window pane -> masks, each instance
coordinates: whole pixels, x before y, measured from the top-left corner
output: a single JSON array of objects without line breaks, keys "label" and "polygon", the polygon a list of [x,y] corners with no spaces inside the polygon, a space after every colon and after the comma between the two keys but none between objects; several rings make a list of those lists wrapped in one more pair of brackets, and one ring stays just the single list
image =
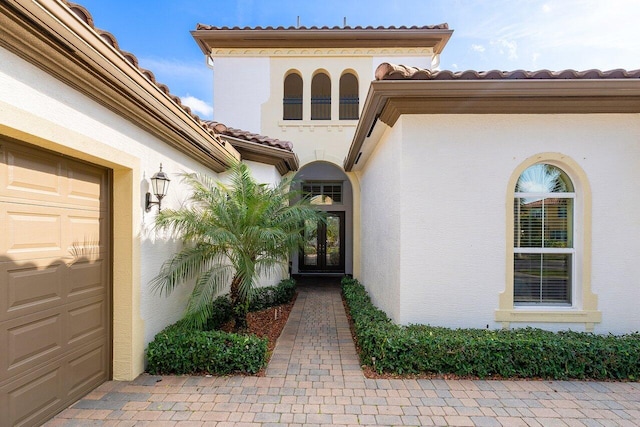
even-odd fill
[{"label": "window pane", "polygon": [[535,303],[558,304],[569,304],[571,300],[571,268],[572,254],[529,254],[515,253],[514,258],[514,303]]},{"label": "window pane", "polygon": [[567,215],[568,212],[572,212],[573,203],[573,199],[550,198],[544,200],[544,237],[545,235],[544,247],[569,248],[573,246],[572,225],[572,221],[573,215]]},{"label": "window pane", "polygon": [[311,95],[311,120],[331,120],[331,82],[329,76],[323,73],[318,73],[312,78]]},{"label": "window pane", "polygon": [[292,73],[285,78],[284,85],[283,110],[283,120],[302,120],[303,90],[303,83],[302,79],[299,75]]},{"label": "window pane", "polygon": [[538,248],[542,247],[543,215],[542,203],[534,202],[530,203],[526,203],[527,200],[523,198],[516,198],[514,204],[514,224],[515,228],[514,239],[514,247],[533,247]]},{"label": "window pane", "polygon": [[307,182],[302,185],[302,190],[305,196],[309,198],[312,204],[321,205],[325,205],[342,204],[342,183],[319,183]]},{"label": "window pane", "polygon": [[304,257],[303,262],[305,266],[318,266],[318,261],[317,255],[318,251],[317,230],[318,227],[316,220],[305,220],[304,234],[304,238],[303,257]]},{"label": "window pane", "polygon": [[547,248],[573,248],[573,199],[567,198],[526,198],[516,197],[514,201],[514,247]]},{"label": "window pane", "polygon": [[568,176],[560,169],[552,165],[546,164],[535,164],[526,169],[520,176],[516,185],[515,192],[526,193],[544,193],[567,192],[573,192],[573,186]]},{"label": "window pane", "polygon": [[355,75],[346,72],[340,79],[340,96],[339,115],[339,119],[343,120],[348,119],[358,119],[359,104],[358,89],[358,81]]},{"label": "window pane", "polygon": [[340,256],[340,248],[341,244],[340,239],[340,218],[336,216],[328,215],[326,222],[326,261],[325,259],[326,266],[339,266],[341,261]]}]

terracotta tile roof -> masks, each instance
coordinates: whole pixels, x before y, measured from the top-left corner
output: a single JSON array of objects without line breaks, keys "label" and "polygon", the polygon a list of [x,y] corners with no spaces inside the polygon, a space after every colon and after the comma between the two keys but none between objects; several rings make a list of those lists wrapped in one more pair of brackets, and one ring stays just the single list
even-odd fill
[{"label": "terracotta tile roof", "polygon": [[292,152],[293,150],[293,143],[288,141],[284,141],[257,134],[234,128],[228,127],[221,123],[214,121],[203,121],[207,126],[218,134],[224,135],[235,138],[259,144],[281,149]]},{"label": "terracotta tile roof", "polygon": [[200,24],[191,33],[203,52],[209,56],[214,50],[221,54],[226,49],[311,49],[373,49],[432,48],[434,53],[439,54],[444,48],[453,32],[446,23],[437,25],[388,27],[336,26],[319,26],[259,27],[222,27]]},{"label": "terracotta tile roof", "polygon": [[568,70],[556,71],[543,70],[533,71],[516,70],[512,71],[500,71],[496,70],[486,71],[475,71],[471,70],[456,72],[446,70],[436,71],[387,63],[383,63],[377,67],[375,74],[376,80],[519,80],[582,79],[617,79],[640,78],[640,69],[629,71],[621,69],[602,71],[594,69],[583,71]]},{"label": "terracotta tile roof", "polygon": [[449,29],[448,23],[444,23],[436,25],[418,26],[398,26],[400,27],[391,26],[387,27],[381,26],[376,27],[372,26],[365,26],[367,27],[357,26],[353,27],[349,26],[332,26],[334,27],[324,26],[320,27],[314,26],[309,27],[303,26],[298,27],[294,26],[285,27],[281,26],[275,27],[270,26],[264,27],[259,26],[253,27],[225,27],[227,26],[219,27],[198,23],[196,29],[197,30],[240,30],[244,31],[248,30],[263,31],[275,30],[279,31],[284,30],[301,31],[333,30],[406,30],[430,30],[432,29],[445,30]]},{"label": "terracotta tile roof", "polygon": [[157,81],[153,73],[149,70],[139,67],[138,60],[134,54],[120,49],[119,45],[115,36],[108,32],[95,27],[93,19],[89,11],[82,6],[66,0],[63,0],[70,9],[82,20],[86,23],[108,44],[118,51],[132,65],[136,68],[151,82],[155,85],[201,125],[203,129],[207,130],[213,137],[215,134],[196,114],[192,112],[190,108],[182,103],[179,97],[172,94],[168,86]]}]

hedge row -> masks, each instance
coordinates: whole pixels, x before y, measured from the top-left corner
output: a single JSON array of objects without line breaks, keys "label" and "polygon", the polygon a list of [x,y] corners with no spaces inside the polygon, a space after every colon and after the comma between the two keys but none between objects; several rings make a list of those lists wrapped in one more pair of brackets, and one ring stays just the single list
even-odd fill
[{"label": "hedge row", "polygon": [[[218,331],[221,326],[231,318],[232,312],[229,296],[219,296],[213,303],[214,309],[203,330],[190,329],[184,321],[179,321],[157,334],[147,348],[147,371],[152,374],[187,374],[206,373],[223,375],[233,373],[256,373],[264,366],[267,360],[268,343],[266,339]],[[295,280],[287,279],[275,286],[255,289],[249,311],[256,311],[290,302],[295,297]]]},{"label": "hedge row", "polygon": [[149,345],[147,351],[148,362],[147,371],[152,374],[194,374],[198,373],[225,374],[242,372],[256,373],[265,365],[267,354],[267,340],[252,335],[247,336],[219,331],[209,331],[187,330],[178,326],[170,326],[156,335],[155,339]]},{"label": "hedge row", "polygon": [[343,294],[349,308],[360,350],[361,362],[370,366],[380,373],[413,374],[428,373],[480,377],[568,379],[595,379],[640,380],[640,332],[620,336],[573,332],[555,333],[532,328],[508,330],[462,329],[455,330],[421,325],[401,326],[393,324],[385,313],[373,306],[365,289],[357,280],[345,278],[343,282]]}]

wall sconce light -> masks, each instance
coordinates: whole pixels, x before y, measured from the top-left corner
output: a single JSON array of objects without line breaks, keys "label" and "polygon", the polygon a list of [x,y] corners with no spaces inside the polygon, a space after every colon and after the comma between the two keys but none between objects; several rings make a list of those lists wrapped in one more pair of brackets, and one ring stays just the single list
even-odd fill
[{"label": "wall sconce light", "polygon": [[167,193],[170,180],[165,172],[162,171],[162,164],[160,164],[160,170],[151,177],[151,184],[153,193],[159,201],[153,202],[151,199],[151,193],[147,192],[146,195],[145,205],[145,209],[148,213],[150,210],[152,205],[158,205],[158,210],[161,211],[161,200],[165,197]]}]

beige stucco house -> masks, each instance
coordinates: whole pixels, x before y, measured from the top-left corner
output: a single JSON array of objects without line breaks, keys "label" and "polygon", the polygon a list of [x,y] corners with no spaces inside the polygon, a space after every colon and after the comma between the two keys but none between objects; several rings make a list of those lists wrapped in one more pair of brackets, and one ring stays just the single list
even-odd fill
[{"label": "beige stucco house", "polygon": [[191,33],[214,69],[215,119],[293,142],[302,166],[296,175],[305,191],[323,201],[321,206],[331,214],[329,223],[310,236],[302,254],[293,260],[293,274],[354,274],[370,292],[374,302],[399,324],[424,323],[441,326],[487,328],[534,326],[553,330],[566,329],[619,333],[640,330],[640,312],[634,308],[640,296],[637,237],[640,231],[637,214],[640,198],[634,191],[640,159],[640,71],[462,72],[437,71],[439,56],[453,32],[445,24],[418,28],[223,28],[200,25]]},{"label": "beige stucco house", "polygon": [[271,184],[299,167],[290,145],[249,135],[222,135],[191,113],[148,70],[139,69],[135,56],[120,50],[113,35],[94,28],[90,14],[82,7],[57,1],[16,1],[0,2],[0,403],[1,425],[38,425],[107,379],[132,379],[144,371],[144,348],[157,332],[182,316],[187,294],[179,292],[166,299],[152,292],[148,285],[162,264],[178,249],[179,242],[169,240],[151,228],[158,206],[145,210],[145,195],[150,189],[150,178],[161,168],[172,179],[162,206],[178,207],[185,197],[180,172],[201,172],[216,176],[224,172],[233,158],[249,163],[256,178]]},{"label": "beige stucco house", "polygon": [[328,216],[327,224],[317,224],[300,253],[292,259],[291,272],[296,275],[353,275],[367,287],[375,303],[399,323],[424,323],[453,327],[498,328],[528,326],[620,333],[640,330],[640,283],[638,170],[640,165],[640,72],[438,72],[439,57],[453,32],[445,25],[404,28],[222,28],[200,25],[191,33],[213,69],[215,120],[198,119],[147,70],[139,69],[135,55],[120,50],[115,37],[94,27],[90,13],[81,7],[58,1],[11,0],[0,3],[0,404],[0,412],[10,424],[37,425],[107,379],[132,379],[144,371],[144,348],[157,332],[180,317],[186,302],[186,291],[167,298],[154,294],[147,284],[180,245],[152,229],[156,206],[146,211],[145,196],[160,165],[172,180],[162,206],[178,206],[184,198],[180,172],[202,172],[221,177],[233,158],[247,162],[260,182],[273,183],[290,173]]}]

